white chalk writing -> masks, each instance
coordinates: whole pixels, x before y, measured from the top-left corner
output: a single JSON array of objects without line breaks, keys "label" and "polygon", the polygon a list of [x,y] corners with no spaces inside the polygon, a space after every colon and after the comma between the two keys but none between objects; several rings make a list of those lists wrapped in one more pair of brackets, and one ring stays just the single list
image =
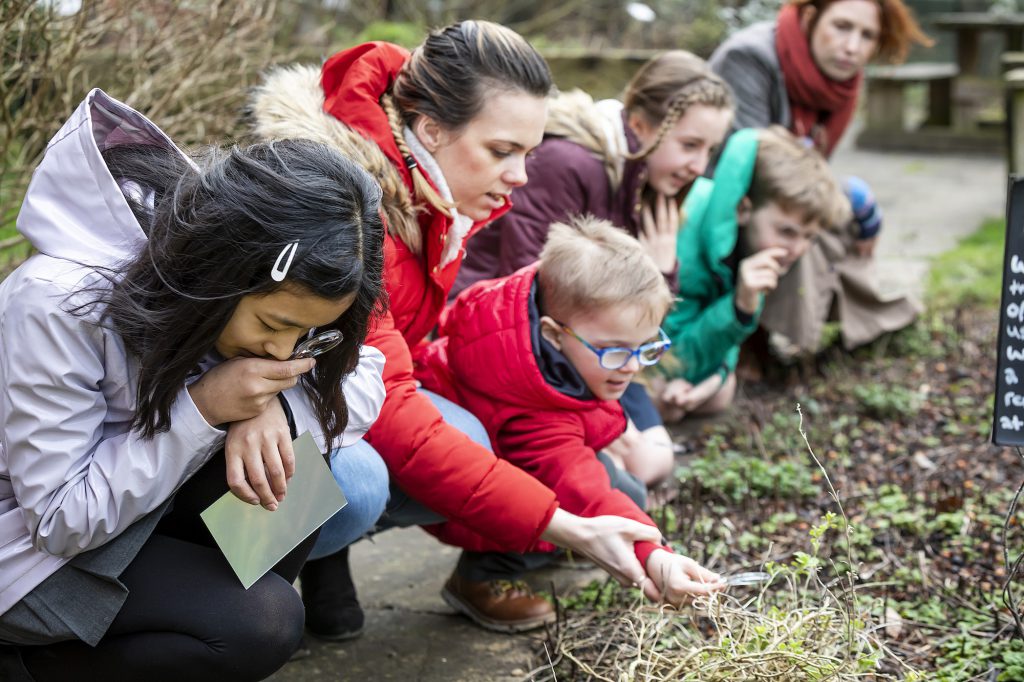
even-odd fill
[{"label": "white chalk writing", "polygon": [[1005,430],[1020,431],[1023,426],[1024,428],[1024,422],[1016,414],[1011,417],[1003,416],[1000,419],[1000,427]]}]

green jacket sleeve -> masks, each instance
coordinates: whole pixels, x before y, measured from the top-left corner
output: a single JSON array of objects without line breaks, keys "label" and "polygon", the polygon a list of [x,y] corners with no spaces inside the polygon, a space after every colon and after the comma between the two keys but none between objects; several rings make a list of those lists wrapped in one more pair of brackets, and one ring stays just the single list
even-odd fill
[{"label": "green jacket sleeve", "polygon": [[[748,324],[743,324],[737,319],[732,291],[728,291],[716,299],[708,302],[692,298],[684,298],[678,302],[666,321],[666,330],[673,344],[670,352],[678,362],[665,365],[670,373],[680,375],[691,383],[696,383],[725,368],[723,377],[735,369],[740,345],[758,326],[760,309]],[[673,365],[679,366],[678,370],[673,371]]]},{"label": "green jacket sleeve", "polygon": [[737,317],[734,301],[735,275],[724,261],[734,251],[738,238],[737,207],[749,190],[757,155],[758,133],[752,129],[743,129],[732,135],[724,148],[713,181],[702,177],[694,183],[685,201],[686,223],[678,235],[677,254],[680,266],[680,298],[666,319],[665,328],[673,343],[671,353],[676,362],[663,363],[666,374],[681,376],[691,383],[699,382],[720,371],[724,377],[735,368],[738,357],[738,347],[758,326],[761,305],[750,320],[740,321]]}]

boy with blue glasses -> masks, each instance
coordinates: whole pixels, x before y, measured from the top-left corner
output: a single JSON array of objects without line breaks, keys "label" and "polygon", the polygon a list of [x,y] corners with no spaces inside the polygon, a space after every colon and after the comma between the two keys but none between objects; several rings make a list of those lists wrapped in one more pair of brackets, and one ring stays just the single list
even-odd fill
[{"label": "boy with blue glasses", "polygon": [[[617,516],[655,525],[643,511],[647,489],[638,479],[616,466],[602,450],[624,433],[627,423],[619,400],[641,367],[654,365],[671,344],[659,324],[673,302],[662,274],[637,241],[605,221],[585,217],[569,225],[553,224],[539,262],[502,279],[479,282],[464,291],[442,317],[438,339],[426,349],[416,377],[428,388],[470,410],[486,427],[495,452],[535,477],[554,491],[565,510],[584,516]],[[550,562],[554,546],[539,544],[535,554],[495,553],[497,546],[466,528],[449,522],[428,528],[445,541],[467,549],[442,593],[448,603],[487,629],[522,630],[553,620],[554,613],[523,609],[522,618],[509,618],[509,612],[529,602],[528,592],[513,581],[520,573]],[[703,594],[720,588],[719,576],[665,546],[639,541],[623,562],[639,561],[648,574],[643,587],[649,597],[678,604],[686,595]]]}]

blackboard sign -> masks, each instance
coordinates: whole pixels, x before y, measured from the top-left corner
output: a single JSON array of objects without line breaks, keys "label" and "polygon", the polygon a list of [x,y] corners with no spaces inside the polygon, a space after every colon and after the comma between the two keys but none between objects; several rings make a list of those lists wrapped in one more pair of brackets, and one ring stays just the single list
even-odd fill
[{"label": "blackboard sign", "polygon": [[1012,446],[1024,446],[1024,178],[1011,176],[1007,194],[1007,212],[1003,280],[997,348],[998,355],[995,394],[993,440],[997,445]]}]

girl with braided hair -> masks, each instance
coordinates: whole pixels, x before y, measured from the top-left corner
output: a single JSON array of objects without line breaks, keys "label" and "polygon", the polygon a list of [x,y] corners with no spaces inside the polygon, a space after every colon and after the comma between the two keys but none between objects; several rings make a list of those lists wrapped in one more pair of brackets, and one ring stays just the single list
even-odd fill
[{"label": "girl with braided hair", "polygon": [[[527,473],[493,454],[486,431],[475,417],[457,405],[419,387],[412,374],[427,335],[438,321],[464,256],[464,240],[511,209],[510,194],[527,181],[526,156],[542,139],[552,78],[544,60],[518,33],[486,21],[464,21],[433,32],[412,52],[381,41],[348,48],[327,60],[322,68],[288,67],[270,73],[251,101],[255,133],[262,138],[305,137],[334,146],[368,170],[383,188],[382,210],[388,222],[384,275],[390,309],[366,339],[387,357],[383,375],[387,394],[381,414],[361,446],[375,449],[386,463],[392,480],[391,497],[378,527],[421,525],[444,541],[476,552],[527,552],[546,541],[590,557],[624,583],[644,583],[645,572],[634,552],[634,542],[657,541],[661,534],[652,526],[618,516],[581,517],[559,508],[554,493]],[[542,626],[556,616],[549,602],[517,586],[480,577],[465,558],[443,590],[444,599],[479,624],[502,632]],[[342,639],[359,634],[363,621],[344,550],[325,556],[317,545],[301,575],[307,630],[323,638]],[[321,531],[321,542],[332,542],[332,520]],[[348,483],[335,471],[343,490]]]},{"label": "girl with braided hair", "polygon": [[[665,277],[672,292],[679,290],[676,238],[681,222],[678,208],[694,180],[702,174],[731,126],[734,104],[727,84],[701,59],[681,49],[660,54],[643,65],[626,86],[622,101],[607,100],[596,103],[580,90],[565,94],[553,101],[543,142],[526,164],[531,183],[513,192],[514,209],[489,229],[473,237],[453,293],[478,280],[508,275],[537,259],[547,237],[549,226],[575,215],[587,214],[606,219],[640,240]],[[613,461],[630,473],[641,489],[671,474],[673,464],[672,443],[659,415],[640,384],[632,384],[621,400],[630,422],[625,434],[608,449]]]}]

